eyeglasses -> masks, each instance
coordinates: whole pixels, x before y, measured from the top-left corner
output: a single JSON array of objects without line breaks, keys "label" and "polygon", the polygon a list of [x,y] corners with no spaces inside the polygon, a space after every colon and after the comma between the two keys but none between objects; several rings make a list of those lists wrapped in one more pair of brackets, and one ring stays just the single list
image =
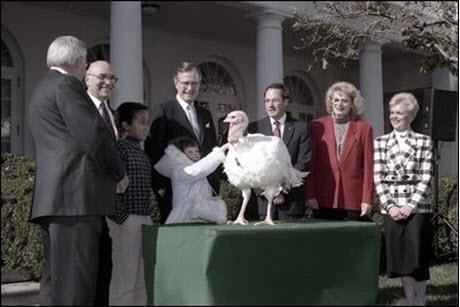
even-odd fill
[{"label": "eyeglasses", "polygon": [[192,81],[190,82],[182,82],[180,81],[178,82],[181,86],[185,87],[189,86],[192,87],[196,87],[201,83]]},{"label": "eyeglasses", "polygon": [[274,104],[279,104],[283,102],[283,99],[264,99],[264,103],[267,104],[273,103]]},{"label": "eyeglasses", "polygon": [[108,80],[116,83],[118,81],[118,77],[116,75],[112,74],[101,74],[97,75],[93,74],[87,74],[87,75],[95,77],[102,81]]}]

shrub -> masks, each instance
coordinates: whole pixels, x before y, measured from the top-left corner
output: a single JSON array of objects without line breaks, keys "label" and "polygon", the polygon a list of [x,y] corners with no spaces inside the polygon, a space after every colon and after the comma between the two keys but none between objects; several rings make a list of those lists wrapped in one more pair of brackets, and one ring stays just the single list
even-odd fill
[{"label": "shrub", "polygon": [[36,280],[40,277],[43,263],[43,254],[40,230],[40,226],[28,222],[32,200],[35,171],[35,162],[22,156],[8,154],[2,155],[1,176],[1,213],[2,235],[1,233],[2,262],[9,270],[17,270],[26,279]]},{"label": "shrub", "polygon": [[[454,234],[454,233],[447,224],[447,223],[451,224],[458,232],[458,177],[451,175],[444,175],[439,177],[438,190],[438,211],[439,213],[433,222],[433,224],[435,231],[435,256],[439,257],[450,254],[454,254],[458,257],[458,236]],[[434,194],[432,190],[429,196],[432,202],[434,202]]]},{"label": "shrub", "polygon": [[160,225],[160,212],[158,207],[158,203],[156,199],[155,195],[152,190],[150,200],[150,205],[152,210],[151,215],[152,220],[154,225]]},{"label": "shrub", "polygon": [[224,200],[227,206],[227,212],[228,220],[235,220],[240,210],[243,198],[242,199],[241,191],[232,185],[228,181],[222,180],[220,182],[220,195]]},{"label": "shrub", "polygon": [[[43,253],[40,229],[38,225],[28,222],[32,200],[35,174],[35,162],[22,156],[9,154],[2,154],[1,177],[1,214],[2,232],[1,236],[2,260],[2,265],[11,270],[17,270],[22,275],[24,280],[37,280],[40,278],[43,265]],[[156,200],[152,192],[151,200],[152,212],[151,216],[154,224],[159,224],[159,212]]]},{"label": "shrub", "polygon": [[[442,214],[433,220],[434,238],[434,256],[438,257],[449,254],[454,254],[458,257],[458,238],[442,220],[441,217],[443,218],[458,230],[458,178],[454,175],[440,175],[438,183],[438,212]],[[382,216],[379,212],[380,208],[380,204],[377,196],[375,195],[372,219],[380,225],[382,222]],[[428,197],[433,205],[434,203],[434,195],[433,186],[429,190]]]}]

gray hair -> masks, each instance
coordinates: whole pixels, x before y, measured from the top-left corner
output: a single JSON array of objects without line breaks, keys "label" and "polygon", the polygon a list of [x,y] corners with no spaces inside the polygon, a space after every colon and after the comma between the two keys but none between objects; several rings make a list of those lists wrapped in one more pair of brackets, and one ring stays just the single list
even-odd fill
[{"label": "gray hair", "polygon": [[352,103],[351,111],[350,112],[352,116],[358,117],[362,115],[364,111],[364,100],[359,90],[352,84],[348,82],[340,81],[342,82],[337,82],[330,86],[327,91],[325,101],[327,114],[332,114],[332,97],[335,92],[339,91],[344,93],[349,96]]},{"label": "gray hair", "polygon": [[87,48],[85,43],[77,38],[73,36],[60,36],[55,39],[50,45],[47,52],[47,66],[51,68],[52,66],[61,67],[73,67],[76,63],[79,58],[86,58],[87,52]]},{"label": "gray hair", "polygon": [[412,122],[414,120],[419,109],[419,105],[417,101],[417,100],[413,94],[406,92],[402,92],[394,95],[392,97],[389,102],[389,107],[391,108],[397,105],[402,104],[403,104],[409,114]]},{"label": "gray hair", "polygon": [[194,63],[190,62],[181,62],[176,69],[174,74],[174,78],[177,78],[178,74],[181,73],[196,71],[196,72],[198,75],[200,81],[202,78],[200,70]]}]

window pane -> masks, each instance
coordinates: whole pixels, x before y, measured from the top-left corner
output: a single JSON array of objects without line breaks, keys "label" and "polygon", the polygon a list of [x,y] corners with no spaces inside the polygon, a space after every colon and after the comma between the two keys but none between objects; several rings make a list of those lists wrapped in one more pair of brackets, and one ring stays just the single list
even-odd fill
[{"label": "window pane", "polygon": [[1,99],[10,101],[11,99],[11,80],[7,79],[2,79],[1,88]]},{"label": "window pane", "polygon": [[10,141],[4,141],[2,137],[1,146],[1,151],[2,155],[4,153],[10,153],[11,151],[11,146]]},{"label": "window pane", "polygon": [[2,153],[10,152],[11,148],[11,80],[7,79],[2,79],[1,87],[2,87],[1,111],[1,138],[2,146],[1,144]]},{"label": "window pane", "polygon": [[284,78],[284,82],[290,93],[292,102],[299,105],[305,105],[312,106],[314,105],[313,96],[308,86],[303,79],[296,76],[288,76]]},{"label": "window pane", "polygon": [[[3,39],[2,38],[1,47],[1,60],[2,66],[11,67],[13,67],[13,63],[11,55],[11,53]],[[2,147],[3,149],[3,144]]]},{"label": "window pane", "polygon": [[[211,62],[205,62],[198,66],[202,75],[202,80],[201,93],[205,95],[210,95],[215,94],[221,96],[236,96],[235,84],[232,78],[223,66],[217,63]],[[230,99],[233,101],[236,99]]]},{"label": "window pane", "polygon": [[204,108],[209,110],[209,103],[207,102],[200,101],[199,104],[199,106],[204,107]]},{"label": "window pane", "polygon": [[91,47],[88,51],[87,56],[87,62],[90,63],[99,60],[109,61],[110,59],[110,48],[109,44],[102,44]]}]

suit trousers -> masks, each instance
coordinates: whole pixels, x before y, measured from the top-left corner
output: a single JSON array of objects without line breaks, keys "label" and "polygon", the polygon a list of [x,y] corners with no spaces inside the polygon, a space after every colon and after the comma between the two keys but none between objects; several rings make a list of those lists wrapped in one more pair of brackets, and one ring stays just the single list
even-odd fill
[{"label": "suit trousers", "polygon": [[45,265],[43,270],[40,288],[40,305],[94,305],[95,301],[96,283],[98,270],[99,237],[100,235],[102,218],[99,216],[61,216],[59,217],[51,217],[41,221],[43,246],[44,250]]},{"label": "suit trousers", "polygon": [[109,305],[147,305],[147,297],[145,281],[143,253],[142,255],[142,225],[153,225],[150,215],[134,215],[130,214],[126,220],[121,224],[119,224],[107,218],[107,222],[109,229],[109,233],[112,239],[112,245],[113,249],[112,256],[113,267],[110,285]]},{"label": "suit trousers", "polygon": [[112,268],[112,242],[109,233],[108,227],[105,218],[102,218],[102,224],[101,233],[99,243],[99,259],[98,272],[96,292],[95,305],[98,306],[109,306],[109,288],[111,276]]}]

